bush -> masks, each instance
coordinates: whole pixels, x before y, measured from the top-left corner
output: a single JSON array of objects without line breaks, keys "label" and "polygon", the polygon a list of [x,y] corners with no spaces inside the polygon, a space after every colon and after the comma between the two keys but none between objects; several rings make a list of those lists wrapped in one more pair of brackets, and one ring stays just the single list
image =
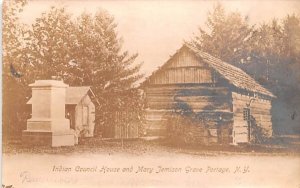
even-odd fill
[{"label": "bush", "polygon": [[252,115],[251,117],[251,136],[252,136],[251,140],[251,144],[264,144],[268,143],[269,139],[267,134],[265,130],[259,125],[256,122],[255,118]]},{"label": "bush", "polygon": [[175,113],[165,119],[168,119],[165,121],[168,132],[167,137],[168,140],[171,144],[178,145],[195,144],[201,142],[198,138],[197,140],[197,135],[196,131],[200,131],[205,130],[205,125],[200,122],[202,121],[195,116],[197,115],[191,114],[184,114],[186,115],[180,114]]}]

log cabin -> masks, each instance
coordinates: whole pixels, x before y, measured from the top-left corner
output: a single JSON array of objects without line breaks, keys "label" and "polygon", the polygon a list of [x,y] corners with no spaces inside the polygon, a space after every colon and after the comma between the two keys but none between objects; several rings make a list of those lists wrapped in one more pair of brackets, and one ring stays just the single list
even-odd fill
[{"label": "log cabin", "polygon": [[[197,143],[208,144],[232,144],[249,143],[256,135],[255,127],[261,128],[263,136],[272,137],[272,126],[271,103],[275,96],[269,91],[256,82],[255,80],[242,70],[211,55],[185,44],[162,66],[145,80],[140,87],[144,90],[146,102],[146,120],[144,136],[149,139],[153,139],[167,136],[174,129],[180,129],[181,135],[185,135],[190,140]],[[174,122],[175,115],[191,117],[192,121],[180,121]],[[179,123],[181,125],[174,126],[172,126]]]}]

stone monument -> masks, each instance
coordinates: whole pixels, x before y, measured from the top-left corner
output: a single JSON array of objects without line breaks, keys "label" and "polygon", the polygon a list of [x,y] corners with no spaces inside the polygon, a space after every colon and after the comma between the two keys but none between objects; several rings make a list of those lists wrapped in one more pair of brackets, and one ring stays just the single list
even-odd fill
[{"label": "stone monument", "polygon": [[69,120],[65,118],[65,112],[66,88],[69,86],[58,80],[38,80],[34,83],[29,85],[32,89],[32,118],[27,120],[27,129],[23,131],[22,135],[22,139],[24,144],[35,145],[49,145],[53,147],[62,146],[73,146],[75,143],[74,134],[74,130],[70,129],[70,124]]}]

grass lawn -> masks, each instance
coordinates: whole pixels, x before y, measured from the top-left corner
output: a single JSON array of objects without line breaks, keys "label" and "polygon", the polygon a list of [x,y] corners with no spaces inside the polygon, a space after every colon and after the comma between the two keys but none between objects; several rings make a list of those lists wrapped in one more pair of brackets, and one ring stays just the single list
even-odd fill
[{"label": "grass lawn", "polygon": [[279,144],[277,143],[270,145],[240,145],[236,146],[228,145],[211,145],[207,146],[199,145],[194,145],[172,144],[166,140],[162,140],[148,141],[140,139],[130,140],[124,140],[123,147],[121,140],[104,140],[96,138],[89,138],[82,140],[80,144],[72,147],[56,147],[36,146],[32,147],[23,145],[19,142],[15,142],[14,144],[3,144],[3,153],[8,154],[28,153],[45,154],[56,154],[91,153],[107,153],[111,154],[118,153],[126,153],[130,154],[139,155],[150,154],[155,152],[174,153],[183,153],[195,155],[240,155],[244,154],[249,155],[300,155],[300,145],[296,144],[283,143]]}]

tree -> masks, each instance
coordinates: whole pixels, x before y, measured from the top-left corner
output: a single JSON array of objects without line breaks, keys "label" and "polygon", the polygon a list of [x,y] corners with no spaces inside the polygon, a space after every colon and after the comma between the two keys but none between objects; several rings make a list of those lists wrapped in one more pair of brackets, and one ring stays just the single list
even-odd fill
[{"label": "tree", "polygon": [[298,71],[300,67],[299,60],[299,44],[300,35],[299,33],[300,29],[299,18],[294,15],[289,15],[280,22],[275,19],[270,23],[265,23],[256,29],[250,41],[251,45],[251,49],[250,54],[251,58],[251,62],[243,67],[247,72],[255,76],[256,80],[274,93],[277,97],[277,99],[273,101],[272,113],[274,114],[273,119],[273,125],[276,133],[287,134],[299,132],[300,130],[297,120],[297,115],[294,115],[300,112],[300,98],[296,93],[300,93],[299,75]]},{"label": "tree", "polygon": [[[117,25],[112,17],[107,11],[100,9],[95,15],[84,13],[74,19],[67,11],[64,7],[51,7],[48,11],[43,13],[27,31],[22,45],[16,44],[20,49],[13,57],[22,57],[22,66],[27,68],[20,69],[20,73],[26,75],[22,77],[24,81],[22,85],[27,92],[16,94],[23,100],[18,104],[25,105],[27,100],[30,95],[28,84],[37,79],[51,79],[54,77],[62,79],[71,86],[91,86],[96,96],[101,105],[96,109],[96,131],[100,132],[99,126],[106,124],[111,124],[113,116],[116,110],[121,110],[129,108],[136,110],[140,110],[140,108],[132,108],[136,103],[140,103],[137,90],[133,88],[133,84],[143,76],[138,73],[140,68],[141,64],[135,62],[137,54],[131,55],[126,51],[122,51],[122,39],[118,37],[116,30]],[[23,122],[22,125],[26,125],[26,118],[22,118]],[[7,15],[8,20],[13,16],[18,17],[14,15]],[[8,35],[10,30],[3,31]],[[20,38],[20,34],[16,33],[15,36]],[[8,100],[12,98],[7,93],[7,95]],[[20,132],[20,125],[17,130]],[[8,112],[4,114],[8,117]],[[5,106],[9,106],[8,102]],[[10,61],[4,60],[8,63]],[[12,109],[11,113],[14,113]]]},{"label": "tree", "polygon": [[3,141],[5,142],[12,137],[15,133],[20,133],[17,126],[12,126],[18,124],[24,124],[24,119],[26,119],[25,108],[26,98],[25,98],[27,90],[26,86],[28,83],[26,78],[28,73],[26,70],[28,69],[28,64],[24,62],[26,62],[26,56],[24,46],[26,42],[26,30],[23,24],[19,22],[18,15],[23,9],[26,3],[26,0],[21,0],[17,1],[3,1],[3,21],[2,25],[3,31],[3,71],[2,77],[3,79],[3,121],[2,123],[3,127]]},{"label": "tree", "polygon": [[298,16],[292,15],[288,15],[283,21],[283,45],[282,54],[285,58],[286,60],[285,61],[290,69],[292,74],[291,76],[293,81],[290,84],[295,86],[300,89],[300,75],[298,71],[299,69],[300,71],[300,17]]},{"label": "tree", "polygon": [[219,58],[225,61],[236,65],[240,63],[245,61],[244,57],[246,56],[248,45],[248,41],[251,36],[252,28],[254,28],[247,23],[247,18],[243,18],[240,13],[236,12],[226,13],[223,6],[219,3],[214,7],[213,11],[208,13],[208,17],[206,23],[207,29],[199,27],[199,35],[196,35],[190,43],[197,48],[207,52],[214,56]]},{"label": "tree", "polygon": [[72,59],[72,45],[76,39],[73,33],[75,26],[71,19],[71,15],[66,12],[65,8],[59,8],[51,7],[49,11],[42,13],[41,17],[37,18],[35,22],[29,32],[30,34],[30,41],[26,47],[28,49],[27,52],[28,57],[27,61],[34,66],[33,75],[34,79],[50,79],[54,76],[62,77],[67,74],[71,76],[77,76],[70,73],[70,69],[73,67],[69,63]]},{"label": "tree", "polygon": [[91,85],[98,99],[101,104],[98,108],[96,113],[97,115],[96,120],[97,122],[96,133],[103,131],[104,126],[114,126],[112,121],[116,112],[128,109],[140,111],[142,109],[132,106],[140,99],[136,90],[132,88],[133,84],[143,76],[138,73],[141,64],[136,64],[135,61],[137,54],[131,55],[130,57],[128,51],[122,52],[122,39],[118,38],[116,30],[117,26],[114,21],[114,18],[105,11],[101,9],[93,16],[84,12],[77,20],[75,32],[76,40],[73,51],[75,51],[73,57],[76,61],[84,74],[82,79],[84,85]]},{"label": "tree", "polygon": [[[189,43],[201,50],[209,53],[227,62],[239,67],[252,76],[255,80],[274,93],[278,98],[274,100],[272,109],[273,117],[273,127],[275,127],[275,132],[287,133],[291,133],[290,127],[296,127],[295,131],[300,131],[297,122],[298,115],[300,112],[299,103],[300,99],[296,93],[300,93],[300,76],[299,71],[300,65],[299,61],[300,55],[300,20],[298,16],[293,15],[289,15],[281,21],[274,19],[270,23],[266,23],[256,26],[248,25],[247,18],[243,18],[240,13],[236,12],[226,13],[221,4],[217,4],[212,11],[208,13],[208,18],[206,23],[208,29],[199,28],[200,33],[192,39]],[[285,128],[279,128],[284,126]]]}]

